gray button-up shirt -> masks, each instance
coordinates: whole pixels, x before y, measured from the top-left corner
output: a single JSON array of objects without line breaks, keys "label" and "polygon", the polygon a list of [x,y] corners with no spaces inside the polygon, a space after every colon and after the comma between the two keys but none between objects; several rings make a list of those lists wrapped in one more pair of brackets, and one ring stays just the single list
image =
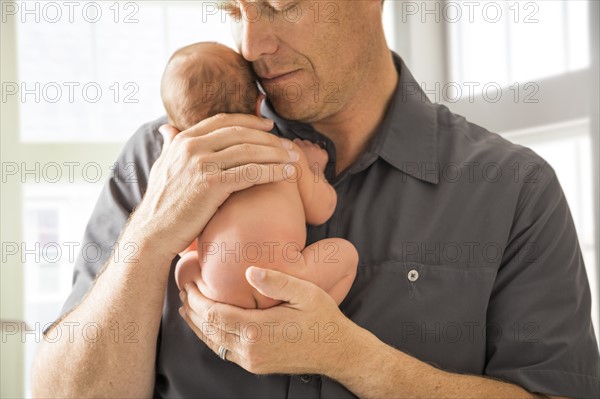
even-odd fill
[{"label": "gray button-up shirt", "polygon": [[[262,113],[276,121],[276,134],[322,142],[331,157],[325,174],[338,193],[338,203],[333,217],[321,226],[308,226],[308,244],[327,237],[343,237],[355,244],[360,256],[357,275],[351,290],[340,306],[345,315],[377,336],[380,340],[421,360],[453,372],[492,376],[517,384],[530,391],[575,397],[600,397],[600,359],[591,320],[590,289],[570,212],[554,171],[544,160],[527,148],[512,143],[469,122],[440,105],[430,103],[399,56],[393,54],[400,80],[383,122],[359,159],[342,173],[335,177],[335,147],[332,141],[309,126],[279,118],[265,102]],[[255,376],[231,362],[225,362],[199,340],[178,314],[179,296],[172,272],[177,259],[173,261],[161,323],[156,364],[155,397],[272,397],[337,398],[354,396],[347,389],[327,377],[314,375],[281,375]],[[103,190],[85,232],[84,243],[94,243],[103,249],[103,257],[94,263],[79,256],[75,267],[73,291],[63,308],[63,313],[75,306],[87,292],[133,208],[142,200],[151,166],[160,154],[162,139],[156,129],[166,120],[162,118],[141,127],[125,146],[117,161],[122,169],[135,162],[135,184],[121,178],[132,170],[111,176]],[[401,387],[402,381],[389,381]]]}]

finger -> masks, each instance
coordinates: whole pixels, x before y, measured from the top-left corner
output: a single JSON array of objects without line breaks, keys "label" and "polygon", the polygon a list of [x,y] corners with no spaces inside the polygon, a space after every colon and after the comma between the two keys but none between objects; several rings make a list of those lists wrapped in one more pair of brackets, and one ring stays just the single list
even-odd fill
[{"label": "finger", "polygon": [[252,129],[267,131],[273,129],[273,120],[262,118],[253,115],[245,114],[218,114],[214,116],[203,120],[185,131],[181,132],[182,137],[196,137],[203,136],[209,133],[222,128],[234,126],[239,126]]},{"label": "finger", "polygon": [[262,145],[244,143],[229,147],[223,150],[213,154],[207,158],[207,162],[216,162],[221,169],[229,169],[233,167],[252,163],[263,164],[273,164],[293,162],[297,162],[300,157],[298,150],[289,150],[281,148],[275,148]]},{"label": "finger", "polygon": [[185,290],[183,295],[184,299],[186,313],[192,317],[196,325],[204,328],[210,325],[214,326],[234,336],[239,336],[241,333],[238,325],[245,320],[253,320],[256,316],[255,312],[250,309],[244,309],[231,305],[214,301],[204,296],[195,284],[187,283],[184,288]]},{"label": "finger", "polygon": [[184,301],[182,308],[183,312],[181,315],[195,327],[205,338],[210,340],[213,344],[225,346],[231,350],[240,343],[242,334],[242,328],[239,322],[229,327],[223,323],[209,323],[191,307],[187,301]]},{"label": "finger", "polygon": [[231,126],[215,130],[202,137],[202,145],[215,152],[225,149],[232,146],[245,143],[263,145],[277,148],[292,149],[293,147],[291,141],[261,130],[253,129],[240,126]]},{"label": "finger", "polygon": [[[240,341],[240,330],[236,324],[232,324],[228,327],[225,322],[221,322],[217,315],[221,314],[218,309],[213,313],[212,309],[217,309],[218,306],[225,305],[211,300],[203,295],[195,284],[187,283],[184,291],[180,291],[180,297],[182,301],[182,306],[179,310],[180,314],[199,337],[217,354],[219,346],[223,346],[227,348],[232,352],[237,352]],[[200,311],[199,313],[189,302],[193,302]],[[203,314],[210,314],[207,319]],[[231,306],[235,310],[240,310],[238,308]]]},{"label": "finger", "polygon": [[300,279],[278,271],[251,266],[246,271],[246,278],[250,284],[262,294],[273,299],[285,301],[293,305],[306,301],[310,296],[310,292],[319,287],[308,281]]},{"label": "finger", "polygon": [[225,191],[229,194],[246,189],[255,185],[285,181],[292,183],[298,182],[298,167],[296,163],[280,164],[249,164],[238,166],[222,171],[219,177],[220,183]]},{"label": "finger", "polygon": [[163,145],[161,154],[165,152],[166,150],[170,145],[174,138],[179,132],[177,129],[170,125],[166,124],[161,126],[160,126],[158,130],[161,135],[162,135],[163,139]]},{"label": "finger", "polygon": [[[219,356],[219,348],[222,346],[228,349],[225,358],[225,360],[241,365],[241,356],[238,354],[240,350],[239,342],[237,344],[234,338],[224,339],[214,339],[217,335],[213,333],[207,335],[203,330],[199,328],[190,316],[190,314],[186,312],[184,307],[180,307],[180,315],[196,335],[214,352],[216,356]],[[230,334],[226,335],[230,337]]]}]

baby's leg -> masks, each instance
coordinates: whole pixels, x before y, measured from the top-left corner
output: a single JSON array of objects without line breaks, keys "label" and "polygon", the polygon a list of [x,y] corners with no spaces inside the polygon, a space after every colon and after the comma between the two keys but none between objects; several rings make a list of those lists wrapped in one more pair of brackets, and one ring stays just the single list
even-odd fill
[{"label": "baby's leg", "polygon": [[318,241],[305,248],[302,252],[306,265],[306,271],[305,278],[310,281],[316,284],[330,294],[338,305],[342,302],[352,286],[356,274],[358,262],[358,254],[353,244],[344,239],[338,238],[331,238]]},{"label": "baby's leg", "polygon": [[177,262],[175,270],[175,278],[178,288],[182,291],[186,283],[198,283],[201,279],[201,268],[197,251],[192,251],[184,254],[178,262]]}]

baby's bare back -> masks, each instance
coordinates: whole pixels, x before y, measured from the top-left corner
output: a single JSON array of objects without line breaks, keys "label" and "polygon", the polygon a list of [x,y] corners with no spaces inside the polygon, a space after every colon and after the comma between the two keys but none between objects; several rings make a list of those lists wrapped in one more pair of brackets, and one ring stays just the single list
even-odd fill
[{"label": "baby's bare back", "polygon": [[198,248],[199,260],[202,270],[202,278],[207,290],[211,291],[218,297],[220,292],[230,292],[231,288],[248,286],[245,277],[245,269],[251,265],[284,271],[299,261],[306,242],[306,226],[304,210],[297,183],[292,180],[256,186],[240,192],[233,193],[214,215],[198,239]]}]

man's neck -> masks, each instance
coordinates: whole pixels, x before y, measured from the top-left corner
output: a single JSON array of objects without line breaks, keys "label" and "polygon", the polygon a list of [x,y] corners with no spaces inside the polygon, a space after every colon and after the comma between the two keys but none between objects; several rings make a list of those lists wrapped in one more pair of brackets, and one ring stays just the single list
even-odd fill
[{"label": "man's neck", "polygon": [[383,57],[375,74],[354,97],[352,102],[338,113],[312,124],[314,128],[332,140],[336,148],[336,176],[357,160],[361,153],[365,151],[367,145],[384,118],[390,101],[396,89],[398,78],[398,74],[390,53],[390,57]]}]

